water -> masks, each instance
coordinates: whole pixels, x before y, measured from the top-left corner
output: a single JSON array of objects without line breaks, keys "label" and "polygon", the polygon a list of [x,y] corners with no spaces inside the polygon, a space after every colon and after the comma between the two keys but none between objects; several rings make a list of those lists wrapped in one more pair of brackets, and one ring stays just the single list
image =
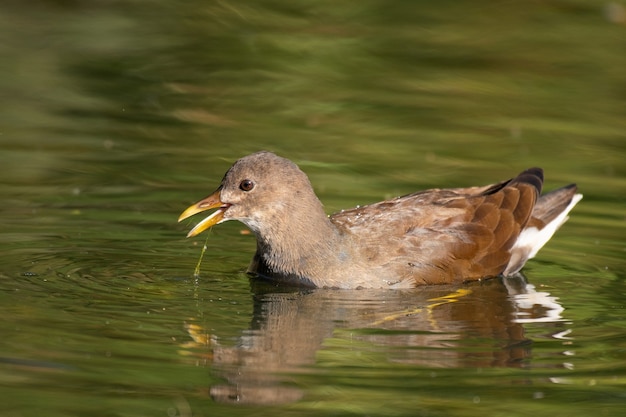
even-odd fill
[{"label": "water", "polygon": [[[626,404],[626,320],[624,315],[626,230],[624,6],[617,2],[574,1],[546,3],[510,2],[363,2],[349,6],[328,2],[125,2],[6,2],[0,8],[0,92],[1,232],[0,271],[0,405],[4,416],[219,415],[495,415],[621,415]],[[270,149],[297,162],[309,175],[328,213],[426,188],[485,184],[510,177],[528,166],[543,166],[548,190],[575,181],[585,196],[566,224],[517,279],[405,291],[294,291],[250,283],[244,272],[256,244],[241,224],[224,224],[195,239],[183,238],[194,222],[175,223],[182,209],[213,191],[232,160],[259,149]],[[204,243],[207,247],[197,278],[192,275]]]}]

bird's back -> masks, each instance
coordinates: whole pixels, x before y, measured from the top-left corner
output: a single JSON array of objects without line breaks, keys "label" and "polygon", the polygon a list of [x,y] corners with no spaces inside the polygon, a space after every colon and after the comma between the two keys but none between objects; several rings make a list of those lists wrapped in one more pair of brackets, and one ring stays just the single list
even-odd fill
[{"label": "bird's back", "polygon": [[[387,279],[388,286],[409,287],[419,285],[458,282],[517,272],[545,243],[565,220],[567,213],[578,200],[575,196],[576,188],[573,184],[540,197],[544,174],[540,168],[533,168],[523,172],[513,179],[489,186],[451,189],[433,189],[337,213],[331,216],[331,220],[336,226],[354,239],[370,272]],[[539,233],[524,232],[528,228],[536,228]],[[520,235],[525,240],[519,244]]]}]

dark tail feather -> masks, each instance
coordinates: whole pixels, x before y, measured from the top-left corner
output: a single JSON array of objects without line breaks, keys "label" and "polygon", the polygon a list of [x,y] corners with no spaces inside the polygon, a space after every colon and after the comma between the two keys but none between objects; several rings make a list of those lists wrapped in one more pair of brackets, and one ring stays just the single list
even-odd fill
[{"label": "dark tail feather", "polygon": [[544,225],[549,223],[555,219],[560,213],[562,213],[571,202],[577,192],[577,188],[576,184],[571,184],[550,192],[539,197],[532,212],[531,219],[528,225],[530,227],[537,227],[538,229],[542,229]]},{"label": "dark tail feather", "polygon": [[519,183],[524,183],[532,185],[537,191],[538,196],[541,192],[544,178],[543,175],[543,169],[536,167],[525,170],[516,177],[506,181],[491,185],[480,193],[482,195],[491,195],[512,184]]},{"label": "dark tail feather", "polygon": [[537,189],[538,195],[541,194],[544,178],[543,169],[536,167],[525,170],[521,173],[510,182],[513,183],[525,183],[529,184],[533,186]]}]

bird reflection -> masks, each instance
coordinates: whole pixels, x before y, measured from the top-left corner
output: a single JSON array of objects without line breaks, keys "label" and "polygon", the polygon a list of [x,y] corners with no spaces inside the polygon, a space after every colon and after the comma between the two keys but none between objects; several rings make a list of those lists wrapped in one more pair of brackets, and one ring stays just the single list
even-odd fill
[{"label": "bird reflection", "polygon": [[[250,329],[243,331],[237,346],[223,346],[194,322],[187,323],[186,327],[196,346],[208,346],[210,353],[207,357],[211,367],[225,382],[210,388],[210,394],[216,401],[255,404],[272,404],[296,401],[304,393],[290,382],[290,375],[311,371],[316,361],[316,354],[330,341],[340,341],[354,349],[373,349],[384,352],[387,361],[428,368],[503,367],[524,367],[530,365],[531,341],[525,336],[523,324],[535,322],[560,322],[563,308],[550,293],[538,291],[519,274],[505,279],[495,279],[458,286],[435,286],[403,291],[399,290],[279,290],[262,282],[253,281],[254,307]],[[559,326],[554,333],[563,334],[563,327]]]}]

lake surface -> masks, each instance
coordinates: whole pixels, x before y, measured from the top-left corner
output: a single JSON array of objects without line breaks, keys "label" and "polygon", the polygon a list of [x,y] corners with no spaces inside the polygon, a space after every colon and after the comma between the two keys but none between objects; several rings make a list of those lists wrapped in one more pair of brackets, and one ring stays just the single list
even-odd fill
[{"label": "lake surface", "polygon": [[[27,3],[9,0],[0,5],[0,192],[3,197],[0,209],[0,414],[8,416],[324,416],[434,416],[623,415],[626,404],[626,16],[624,2],[599,1],[415,2],[243,1],[36,1]],[[309,176],[328,213],[427,188],[481,185],[503,180],[528,167],[543,166],[548,190],[576,181],[584,197],[561,229],[518,278],[404,291],[299,291],[251,282],[244,273],[256,244],[243,225],[231,222],[190,240],[184,237],[195,221],[175,222],[182,209],[213,191],[234,159],[265,148],[296,161]],[[206,245],[197,277],[193,273]]]}]

